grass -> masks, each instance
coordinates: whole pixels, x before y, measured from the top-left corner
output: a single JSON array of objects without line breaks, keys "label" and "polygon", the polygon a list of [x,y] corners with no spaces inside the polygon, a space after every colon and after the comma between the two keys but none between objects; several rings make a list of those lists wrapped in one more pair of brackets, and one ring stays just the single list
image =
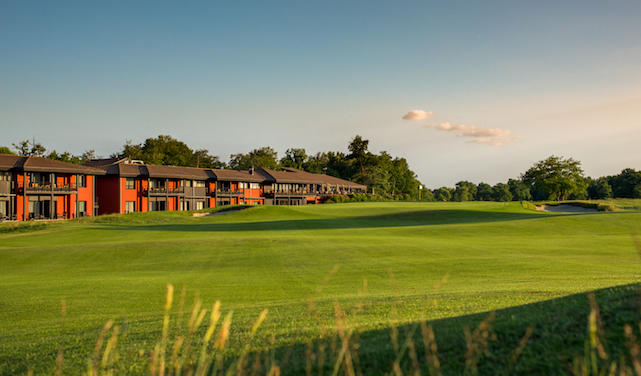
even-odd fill
[{"label": "grass", "polygon": [[[639,282],[641,267],[630,232],[641,232],[641,213],[630,211],[584,214],[557,214],[529,211],[517,203],[366,203],[293,207],[256,207],[218,216],[195,218],[180,212],[144,213],[57,222],[25,230],[5,230],[9,224],[0,224],[0,374],[24,373],[31,367],[37,373],[54,373],[58,348],[64,348],[64,371],[75,375],[86,369],[101,328],[110,319],[122,328],[118,346],[128,374],[145,373],[150,354],[161,335],[166,283],[187,287],[187,305],[197,297],[208,307],[220,299],[223,315],[234,310],[229,349],[233,354],[262,309],[270,312],[253,341],[252,348],[291,349],[291,370],[299,370],[300,346],[319,338],[321,327],[336,327],[334,301],[348,314],[349,325],[361,332],[363,363],[370,374],[390,373],[389,362],[377,363],[378,354],[390,353],[390,322],[401,327],[427,319],[433,326],[440,346],[461,343],[461,316],[535,303],[579,293],[582,306],[589,312],[585,291]],[[522,309],[517,316],[515,331],[500,345],[513,350],[529,325],[541,317]],[[61,298],[65,301],[64,327],[60,315]],[[569,304],[568,312],[579,312],[578,305]],[[502,323],[500,310],[495,321],[498,329]],[[316,315],[310,314],[309,301],[313,301]],[[585,334],[585,321],[581,323],[579,334]]]}]

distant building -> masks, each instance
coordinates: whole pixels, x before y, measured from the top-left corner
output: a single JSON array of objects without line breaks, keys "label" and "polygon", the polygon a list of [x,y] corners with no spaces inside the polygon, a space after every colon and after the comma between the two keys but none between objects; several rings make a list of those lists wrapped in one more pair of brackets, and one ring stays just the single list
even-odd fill
[{"label": "distant building", "polygon": [[87,162],[84,166],[102,170],[104,173],[96,178],[96,194],[98,202],[98,214],[158,211],[197,210],[225,205],[245,204],[254,205],[295,205],[318,204],[331,195],[365,192],[366,186],[330,176],[311,173],[291,168],[284,168],[280,171],[262,169],[230,170],[205,169],[186,167],[150,165],[138,161],[125,158],[121,159],[104,159]]},{"label": "distant building", "polygon": [[67,219],[95,215],[96,202],[95,189],[95,177],[106,173],[102,170],[90,167],[57,161],[39,157],[35,157],[8,155],[0,155],[0,220],[13,220],[20,221],[40,219]]}]

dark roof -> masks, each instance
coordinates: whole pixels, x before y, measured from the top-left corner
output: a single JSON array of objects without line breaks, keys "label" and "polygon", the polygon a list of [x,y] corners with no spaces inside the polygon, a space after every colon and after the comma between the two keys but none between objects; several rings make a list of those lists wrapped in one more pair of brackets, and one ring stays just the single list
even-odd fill
[{"label": "dark roof", "polygon": [[83,163],[84,166],[99,168],[101,168],[112,165],[122,162],[126,160],[126,158],[110,158],[106,159],[96,159]]},{"label": "dark roof", "polygon": [[262,182],[293,184],[326,184],[366,190],[366,186],[331,176],[312,173],[293,168],[284,168],[280,171],[265,169],[236,170],[206,169],[187,167],[152,165],[133,163],[129,158],[117,159],[108,159],[94,160],[84,164],[97,167],[105,171],[107,175],[116,175],[126,177],[133,177],[146,176],[152,178],[165,178],[202,180],[213,179],[219,181]]},{"label": "dark roof", "polygon": [[261,182],[265,181],[264,176],[258,173],[258,170],[255,170],[253,174],[250,170],[210,170],[214,175],[216,180],[221,181],[231,181],[254,182]]},{"label": "dark roof", "polygon": [[77,174],[98,175],[102,175],[106,174],[103,170],[94,168],[88,166],[58,161],[40,157],[26,156],[0,155],[0,170],[6,171],[15,170],[30,172],[47,172],[62,173]]},{"label": "dark roof", "polygon": [[266,177],[266,180],[278,183],[319,184],[337,185],[351,188],[366,189],[366,186],[328,175],[311,173],[293,168],[283,168],[282,171],[277,171],[265,169],[261,169],[257,170]]}]

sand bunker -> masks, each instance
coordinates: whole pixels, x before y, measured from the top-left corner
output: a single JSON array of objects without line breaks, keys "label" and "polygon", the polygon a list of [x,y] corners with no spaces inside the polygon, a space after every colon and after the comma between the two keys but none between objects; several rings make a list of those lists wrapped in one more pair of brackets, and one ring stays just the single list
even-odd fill
[{"label": "sand bunker", "polygon": [[211,213],[197,212],[193,213],[193,216],[196,217],[200,217],[213,216],[226,214],[240,211],[241,209],[234,209],[236,210],[218,211],[220,212]]},{"label": "sand bunker", "polygon": [[563,213],[588,213],[597,212],[597,210],[592,208],[585,208],[577,206],[563,204],[559,205],[546,205],[542,205],[536,206],[536,209],[540,211],[554,212]]}]

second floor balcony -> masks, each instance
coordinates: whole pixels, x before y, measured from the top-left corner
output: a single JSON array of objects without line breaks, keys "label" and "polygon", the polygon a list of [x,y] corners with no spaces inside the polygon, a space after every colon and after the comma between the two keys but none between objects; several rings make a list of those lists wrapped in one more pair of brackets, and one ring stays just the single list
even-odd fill
[{"label": "second floor balcony", "polygon": [[77,188],[76,184],[63,184],[44,182],[32,182],[27,184],[26,191],[29,193],[73,193],[77,192]]}]

